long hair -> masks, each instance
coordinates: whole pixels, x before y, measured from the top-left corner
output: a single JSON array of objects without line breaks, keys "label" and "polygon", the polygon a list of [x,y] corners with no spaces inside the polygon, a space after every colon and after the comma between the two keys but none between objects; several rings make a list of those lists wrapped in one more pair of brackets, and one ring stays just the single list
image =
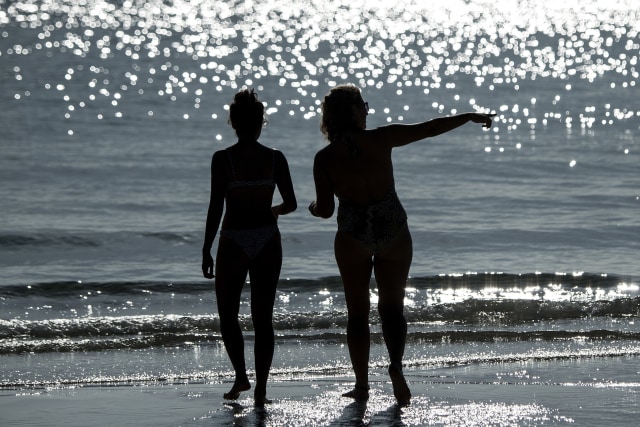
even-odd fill
[{"label": "long hair", "polygon": [[238,136],[253,135],[264,123],[264,104],[258,100],[257,94],[252,90],[245,89],[235,94],[233,102],[229,108],[229,121]]},{"label": "long hair", "polygon": [[352,108],[361,97],[360,90],[357,86],[350,84],[344,84],[335,87],[325,96],[321,108],[322,113],[321,126],[321,130],[329,142],[337,142],[345,139],[350,131],[357,129],[357,125]]}]

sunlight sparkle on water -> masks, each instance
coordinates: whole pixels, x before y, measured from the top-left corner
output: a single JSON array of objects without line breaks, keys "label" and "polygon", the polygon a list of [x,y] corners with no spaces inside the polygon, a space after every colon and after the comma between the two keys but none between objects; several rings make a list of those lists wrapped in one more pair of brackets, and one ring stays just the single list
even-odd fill
[{"label": "sunlight sparkle on water", "polygon": [[[482,425],[505,426],[523,423],[544,423],[561,418],[566,422],[571,420],[556,415],[549,409],[537,404],[517,404],[470,402],[456,404],[423,397],[413,397],[411,405],[404,408],[397,408],[389,397],[377,390],[372,390],[370,400],[365,404],[352,404],[337,412],[335,408],[344,408],[344,402],[339,392],[331,391],[323,393],[316,398],[311,398],[296,402],[291,401],[275,402],[268,407],[267,418],[261,421],[281,425],[360,425],[441,425],[447,426],[470,425]],[[236,414],[237,419],[251,420],[255,412],[248,401],[246,407]]]},{"label": "sunlight sparkle on water", "polygon": [[[557,123],[586,130],[599,126],[607,126],[637,118],[640,112],[597,105],[570,105],[569,93],[579,93],[586,85],[602,79],[611,91],[623,93],[636,85],[638,78],[638,16],[626,12],[634,9],[634,2],[538,2],[533,9],[523,11],[521,3],[507,3],[450,1],[433,6],[418,2],[360,1],[321,3],[297,0],[291,2],[253,1],[207,2],[203,0],[173,2],[129,0],[119,5],[99,0],[54,0],[45,3],[27,2],[11,3],[0,17],[4,37],[17,28],[34,33],[33,41],[7,47],[0,55],[5,60],[53,53],[79,57],[94,63],[90,66],[77,65],[63,70],[53,70],[44,77],[17,64],[13,72],[18,86],[11,99],[18,103],[35,94],[31,86],[58,87],[66,101],[70,138],[74,135],[73,123],[91,114],[93,119],[115,121],[130,117],[137,98],[153,97],[178,103],[180,120],[227,120],[220,108],[220,94],[227,103],[236,89],[250,85],[264,92],[270,115],[317,120],[319,101],[330,86],[347,81],[359,84],[379,107],[370,113],[383,115],[380,122],[409,120],[406,103],[402,100],[405,91],[421,91],[435,101],[433,113],[441,114],[472,109],[488,112],[495,96],[502,98],[503,106],[493,127],[513,131],[525,124],[532,129]],[[557,93],[531,95],[523,88],[533,79],[549,79]],[[376,93],[385,87],[396,96],[376,98]],[[165,118],[159,111],[148,112],[147,121]],[[486,152],[498,154],[506,151],[502,148]],[[558,44],[552,41],[561,33]]]}]

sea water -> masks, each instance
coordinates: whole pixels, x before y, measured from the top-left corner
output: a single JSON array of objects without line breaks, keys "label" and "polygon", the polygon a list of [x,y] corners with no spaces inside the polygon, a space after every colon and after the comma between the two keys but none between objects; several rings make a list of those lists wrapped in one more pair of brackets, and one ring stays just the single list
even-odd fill
[{"label": "sea water", "polygon": [[[345,343],[346,310],[332,248],[335,221],[312,218],[305,209],[315,196],[311,170],[314,153],[326,144],[319,130],[320,101],[332,86],[345,82],[358,84],[371,108],[367,126],[414,122],[467,111],[498,113],[491,130],[473,124],[393,151],[397,192],[408,213],[415,251],[405,300],[409,329],[406,363],[413,370],[531,360],[546,361],[600,358],[613,361],[640,355],[639,327],[640,171],[638,88],[640,12],[633,1],[460,2],[310,1],[138,1],[60,0],[0,2],[0,323],[0,386],[10,388],[177,379],[215,381],[233,378],[220,338],[212,283],[200,277],[200,251],[208,202],[211,153],[235,142],[226,107],[240,88],[255,88],[269,115],[260,142],[280,149],[288,159],[300,209],[279,220],[285,257],[275,310],[277,341],[274,376],[351,375]],[[386,358],[375,308],[377,293],[372,279],[373,367],[384,367]],[[251,340],[249,309],[243,302],[242,324]],[[634,378],[620,387],[638,390],[636,368],[624,372]]]}]

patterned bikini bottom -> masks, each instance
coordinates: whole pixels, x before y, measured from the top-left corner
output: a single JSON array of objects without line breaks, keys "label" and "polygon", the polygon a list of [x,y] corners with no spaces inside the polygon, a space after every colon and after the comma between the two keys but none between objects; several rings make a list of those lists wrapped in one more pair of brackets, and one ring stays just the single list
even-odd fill
[{"label": "patterned bikini bottom", "polygon": [[337,214],[338,230],[345,232],[361,242],[374,253],[381,251],[385,246],[391,242],[406,225],[407,215],[395,192],[391,191],[382,200],[376,203],[363,205],[340,200]]}]

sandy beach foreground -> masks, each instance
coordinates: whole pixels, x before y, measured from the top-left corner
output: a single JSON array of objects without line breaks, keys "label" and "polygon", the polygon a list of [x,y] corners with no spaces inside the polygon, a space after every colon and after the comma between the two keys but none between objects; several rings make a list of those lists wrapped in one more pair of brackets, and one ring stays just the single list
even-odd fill
[{"label": "sandy beach foreground", "polygon": [[[520,364],[490,366],[471,366],[417,371],[408,370],[407,377],[414,395],[411,405],[401,408],[395,405],[390,384],[382,372],[372,375],[371,398],[367,404],[356,403],[339,396],[352,385],[352,379],[344,377],[326,377],[271,381],[267,394],[274,402],[261,411],[254,408],[250,392],[243,394],[237,402],[224,402],[222,396],[231,384],[205,382],[91,386],[0,391],[0,423],[4,426],[83,426],[106,425],[132,426],[265,425],[289,426],[414,425],[480,425],[484,426],[529,425],[577,425],[584,426],[633,425],[640,414],[637,374],[627,383],[605,380],[590,383],[574,382],[567,375],[567,381],[550,382],[538,377],[536,371],[548,368],[546,364],[535,364],[525,367]],[[591,370],[599,376],[608,361],[601,359],[580,362],[580,366],[566,362],[561,366],[554,362],[552,370],[570,372]],[[482,371],[488,369],[498,372],[522,373],[495,377],[496,381],[489,382],[476,379],[486,377]],[[635,363],[637,359],[632,358],[625,363]]]}]

